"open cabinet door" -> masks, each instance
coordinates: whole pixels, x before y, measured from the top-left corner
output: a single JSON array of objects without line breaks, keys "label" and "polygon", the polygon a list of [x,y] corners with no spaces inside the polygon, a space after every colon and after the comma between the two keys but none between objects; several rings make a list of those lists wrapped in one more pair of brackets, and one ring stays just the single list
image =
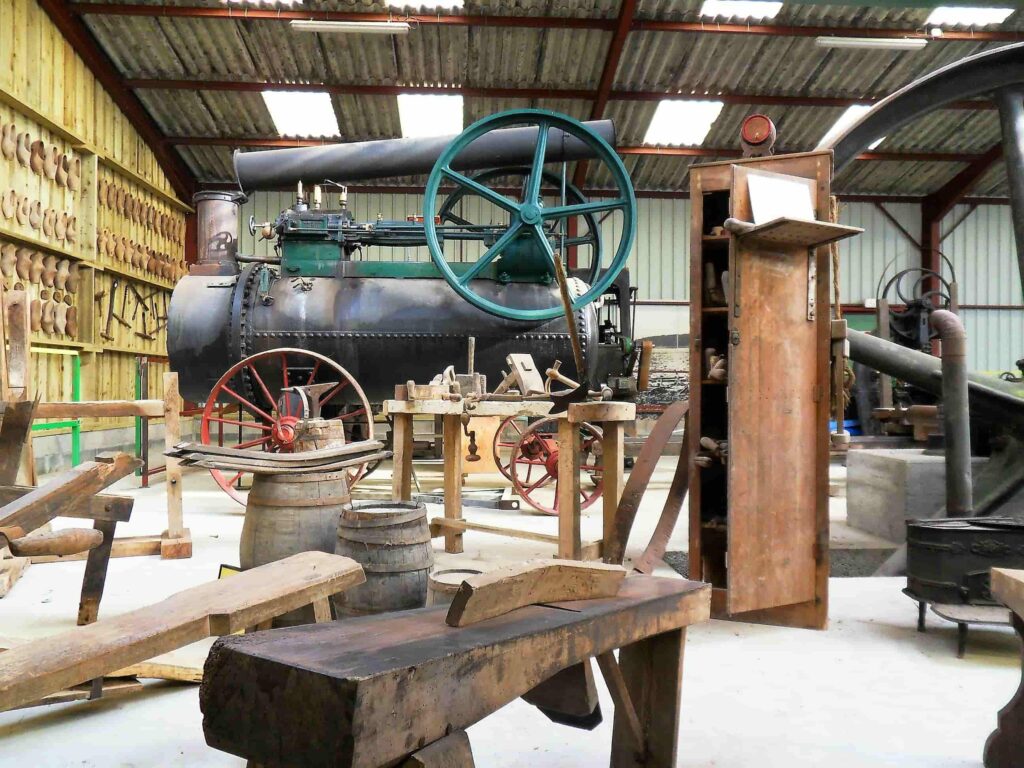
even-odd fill
[{"label": "open cabinet door", "polygon": [[[728,553],[728,613],[733,614],[815,600],[817,507],[820,418],[818,386],[821,380],[818,323],[814,321],[815,267],[807,248],[782,245],[745,247],[742,238],[734,238],[730,272],[734,303],[730,316],[729,378]],[[733,166],[732,216],[752,222],[747,168]]]}]

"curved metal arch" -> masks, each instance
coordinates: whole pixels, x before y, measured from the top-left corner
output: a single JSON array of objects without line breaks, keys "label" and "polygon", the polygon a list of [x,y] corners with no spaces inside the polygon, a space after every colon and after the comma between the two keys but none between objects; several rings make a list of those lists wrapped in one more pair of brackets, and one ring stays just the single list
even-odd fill
[{"label": "curved metal arch", "polygon": [[830,142],[822,145],[817,149],[833,149],[836,172],[841,171],[872,143],[919,117],[956,101],[983,96],[1016,84],[1024,84],[1024,43],[1017,43],[971,56],[943,67],[911,83],[878,102],[860,120]]}]

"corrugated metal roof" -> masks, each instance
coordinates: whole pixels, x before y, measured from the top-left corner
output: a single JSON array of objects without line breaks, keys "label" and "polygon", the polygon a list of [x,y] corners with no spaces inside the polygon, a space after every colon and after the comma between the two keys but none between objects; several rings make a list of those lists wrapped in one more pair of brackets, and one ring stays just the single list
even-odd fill
[{"label": "corrugated metal roof", "polygon": [[[325,35],[292,32],[285,21],[125,16],[86,14],[84,20],[125,78],[313,82],[365,85],[407,85],[597,89],[612,36],[611,31],[422,25],[407,36]],[[936,41],[919,51],[823,49],[810,37],[743,36],[681,32],[634,31],[627,37],[614,89],[827,97],[883,96],[935,69],[993,45],[984,43]],[[198,90],[138,90],[139,96],[163,131],[174,136],[273,136],[274,127],[258,93]],[[943,110],[893,133],[878,150],[980,154],[1000,140],[996,111]],[[702,146],[737,150],[741,119],[757,111],[768,115],[779,125],[779,151],[812,149],[844,108],[727,104]],[[839,191],[864,193],[921,194],[933,191],[963,166],[954,162],[858,162],[836,180]],[[922,29],[927,8],[894,9],[786,3],[772,25]],[[466,0],[458,14],[598,18],[612,22],[618,15],[620,0]],[[394,96],[334,95],[342,140],[385,138],[401,134]],[[691,158],[631,156],[625,159],[638,189],[685,190]],[[464,106],[466,124],[501,109],[542,106],[586,120],[593,106],[589,100],[466,97]],[[616,121],[620,145],[640,145],[656,107],[656,102],[612,100],[605,114]],[[256,7],[404,13],[447,13],[425,3],[392,8],[380,0],[309,0],[301,4],[262,2]],[[180,151],[203,180],[230,180],[230,149],[192,146]],[[701,0],[639,0],[636,18],[698,22]],[[1006,193],[1005,175],[994,169],[977,187],[979,194]],[[114,0],[118,2],[223,7],[222,0]],[[588,184],[606,185],[608,174],[591,163]],[[1024,30],[1024,12],[1017,12],[1000,28]],[[747,20],[720,18],[706,23],[742,23]]]}]

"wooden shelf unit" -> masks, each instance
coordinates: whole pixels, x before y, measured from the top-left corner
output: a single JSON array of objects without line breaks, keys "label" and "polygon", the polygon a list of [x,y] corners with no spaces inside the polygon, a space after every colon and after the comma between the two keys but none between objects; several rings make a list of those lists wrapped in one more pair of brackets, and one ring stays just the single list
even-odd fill
[{"label": "wooden shelf unit", "polygon": [[[829,248],[766,243],[763,239],[710,235],[711,227],[722,226],[727,217],[753,221],[745,174],[754,169],[813,179],[816,217],[828,222],[832,160],[830,151],[698,165],[691,168],[691,310],[690,377],[697,385],[691,389],[688,435],[691,456],[699,454],[701,437],[728,441],[728,462],[702,468],[690,462],[689,578],[713,584],[712,614],[719,618],[819,629],[827,625],[828,550],[829,352]],[[705,269],[714,269],[717,282],[727,270],[726,307],[706,306]],[[709,347],[728,357],[728,385],[706,378],[705,353]]]}]

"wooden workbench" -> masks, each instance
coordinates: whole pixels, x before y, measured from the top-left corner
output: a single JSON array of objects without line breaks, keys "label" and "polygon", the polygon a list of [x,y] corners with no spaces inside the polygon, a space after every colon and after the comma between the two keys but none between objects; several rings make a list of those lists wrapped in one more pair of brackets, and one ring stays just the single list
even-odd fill
[{"label": "wooden workbench", "polygon": [[[454,628],[445,624],[446,606],[391,613],[220,639],[207,659],[200,699],[208,745],[250,759],[250,765],[371,768],[399,765],[405,757],[481,720],[567,668],[619,648],[615,718],[610,763],[613,768],[672,768],[676,766],[685,627],[709,619],[710,586],[677,579],[635,576],[625,579],[617,597],[528,606],[466,627]],[[463,768],[472,762],[442,763]]]},{"label": "wooden workbench", "polygon": [[[1020,686],[1008,704],[998,713],[997,728],[987,739],[984,749],[984,768],[1016,768],[1020,766],[1024,749],[1024,670],[1022,670],[1022,678]],[[1020,640],[1024,644],[1024,571],[999,568],[991,568],[991,594],[1010,609],[1013,626]]]},{"label": "wooden workbench", "polygon": [[478,530],[498,535],[546,541],[556,544],[558,557],[570,559],[596,559],[600,557],[600,542],[583,543],[581,539],[579,478],[580,470],[578,425],[586,421],[602,430],[603,480],[603,541],[612,536],[615,513],[623,488],[623,464],[624,424],[636,419],[636,405],[631,403],[601,401],[570,404],[568,412],[560,416],[558,435],[559,453],[559,476],[570,477],[573,481],[559,484],[559,522],[557,538],[536,533],[476,524],[463,520],[462,509],[463,458],[461,449],[449,450],[449,446],[461,446],[463,414],[473,417],[544,417],[549,415],[553,403],[545,401],[481,401],[439,399],[385,400],[383,413],[392,419],[394,460],[392,492],[396,500],[412,500],[413,418],[418,415],[441,416],[443,425],[444,465],[444,517],[431,520],[432,530],[444,535],[446,553],[463,553],[463,535],[466,530]]}]

